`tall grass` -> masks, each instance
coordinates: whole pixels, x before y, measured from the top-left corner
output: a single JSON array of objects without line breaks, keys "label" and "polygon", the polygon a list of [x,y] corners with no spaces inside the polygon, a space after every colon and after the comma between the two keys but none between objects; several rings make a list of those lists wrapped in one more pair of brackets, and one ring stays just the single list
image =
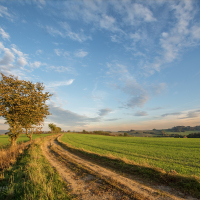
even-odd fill
[{"label": "tall grass", "polygon": [[43,155],[40,147],[43,139],[41,139],[33,142],[27,151],[26,149],[25,152],[21,159],[15,164],[11,168],[7,169],[0,173],[1,180],[0,183],[0,189],[5,188],[4,190],[0,190],[0,199],[26,200],[33,200],[31,199],[43,200],[66,199],[66,200],[70,199],[68,192],[67,186],[65,182],[61,180],[59,174],[54,170],[46,159]]},{"label": "tall grass", "polygon": [[[8,139],[9,139],[9,136],[7,135],[0,135],[0,147],[5,148],[5,147],[9,147],[10,143]],[[21,134],[17,140],[17,142],[18,144],[22,142],[26,142],[30,140],[29,139],[26,135],[27,134]],[[45,137],[50,135],[52,134],[33,134],[33,138],[32,138],[33,140],[41,137]]]}]

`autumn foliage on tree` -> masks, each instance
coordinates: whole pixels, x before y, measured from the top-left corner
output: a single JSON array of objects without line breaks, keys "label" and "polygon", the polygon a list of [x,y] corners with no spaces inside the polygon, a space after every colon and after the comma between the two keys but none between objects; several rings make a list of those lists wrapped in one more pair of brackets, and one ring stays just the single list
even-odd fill
[{"label": "autumn foliage on tree", "polygon": [[1,73],[0,90],[0,116],[5,118],[6,122],[9,126],[9,130],[8,134],[12,145],[15,145],[18,137],[21,132],[22,134],[23,127],[25,130],[28,137],[32,140],[32,132],[30,130],[41,125],[44,120],[49,113],[49,108],[45,103],[52,95],[47,92],[43,93],[44,87],[42,83],[38,83],[34,84],[30,81],[20,80],[13,76],[6,76]]}]

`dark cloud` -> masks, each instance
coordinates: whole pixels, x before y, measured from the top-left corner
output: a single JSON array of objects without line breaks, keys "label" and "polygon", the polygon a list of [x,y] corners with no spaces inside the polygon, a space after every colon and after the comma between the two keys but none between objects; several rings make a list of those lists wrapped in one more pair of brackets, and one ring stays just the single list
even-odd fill
[{"label": "dark cloud", "polygon": [[115,121],[120,119],[122,118],[115,118],[111,119],[107,119],[104,121]]},{"label": "dark cloud", "polygon": [[173,113],[168,113],[161,115],[161,117],[165,117],[171,115],[179,115],[183,113],[179,112],[175,112]]},{"label": "dark cloud", "polygon": [[106,109],[100,109],[99,112],[99,116],[103,117],[104,116],[111,112],[112,110],[108,108],[104,108]]},{"label": "dark cloud", "polygon": [[147,116],[148,115],[147,112],[143,111],[137,111],[134,116]]}]

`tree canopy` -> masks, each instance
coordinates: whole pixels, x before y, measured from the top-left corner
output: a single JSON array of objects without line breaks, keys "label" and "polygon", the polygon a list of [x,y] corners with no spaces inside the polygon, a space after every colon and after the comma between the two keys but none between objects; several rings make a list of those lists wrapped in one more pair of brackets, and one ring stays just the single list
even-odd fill
[{"label": "tree canopy", "polygon": [[55,124],[51,123],[48,125],[51,130],[51,132],[61,132],[61,128],[56,126]]}]

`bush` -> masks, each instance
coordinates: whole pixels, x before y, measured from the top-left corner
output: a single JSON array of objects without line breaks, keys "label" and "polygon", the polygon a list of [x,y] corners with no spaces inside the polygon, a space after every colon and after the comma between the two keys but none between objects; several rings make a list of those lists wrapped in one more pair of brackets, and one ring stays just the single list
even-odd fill
[{"label": "bush", "polygon": [[124,135],[125,137],[129,136],[128,133],[125,132]]}]

